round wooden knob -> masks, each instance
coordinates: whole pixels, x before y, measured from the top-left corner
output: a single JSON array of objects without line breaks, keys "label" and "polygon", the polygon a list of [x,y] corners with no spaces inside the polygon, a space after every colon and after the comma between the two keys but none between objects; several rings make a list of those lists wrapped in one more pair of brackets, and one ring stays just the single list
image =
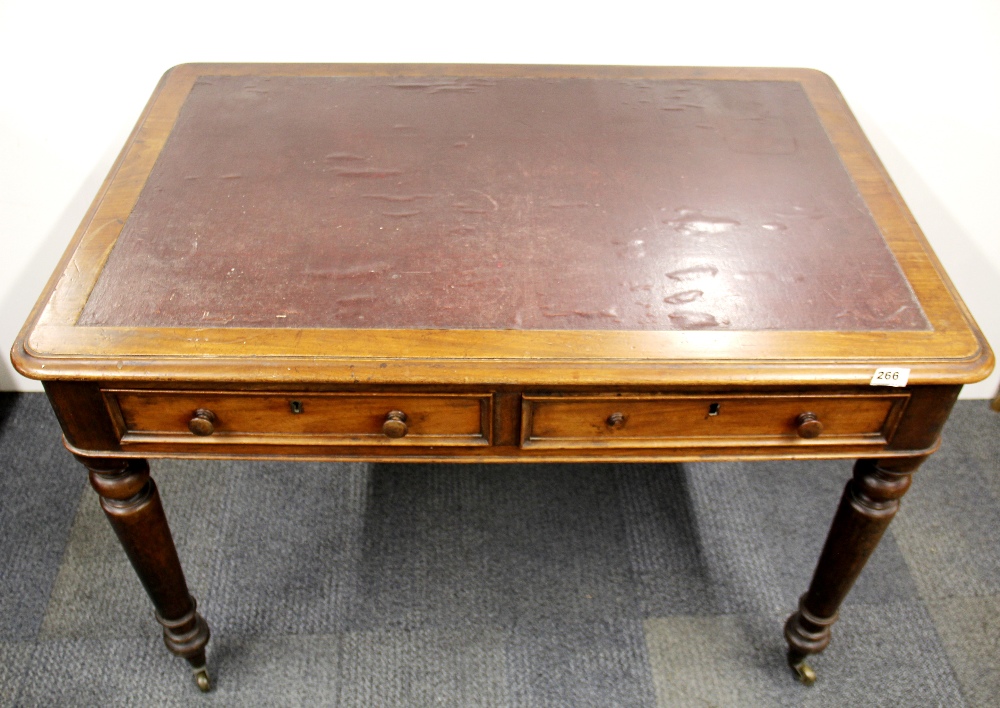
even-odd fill
[{"label": "round wooden knob", "polygon": [[387,415],[382,427],[383,433],[390,438],[401,438],[405,436],[407,432],[406,415],[403,411],[390,411]]},{"label": "round wooden knob", "polygon": [[822,432],[824,427],[815,413],[810,412],[806,412],[799,415],[796,419],[795,423],[798,435],[803,438],[809,439],[818,437]]},{"label": "round wooden knob", "polygon": [[606,422],[609,428],[618,430],[623,427],[626,421],[626,418],[624,414],[620,412],[614,412],[607,418]]},{"label": "round wooden knob", "polygon": [[207,409],[197,409],[189,422],[188,427],[193,434],[200,436],[207,436],[212,434],[215,429],[216,416],[213,412]]}]

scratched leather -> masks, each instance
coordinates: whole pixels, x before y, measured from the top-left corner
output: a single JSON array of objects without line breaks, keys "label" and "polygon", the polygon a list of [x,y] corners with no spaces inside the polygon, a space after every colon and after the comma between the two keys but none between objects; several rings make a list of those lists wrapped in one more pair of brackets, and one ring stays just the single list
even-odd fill
[{"label": "scratched leather", "polygon": [[82,325],[385,328],[673,330],[925,330],[928,322],[803,90],[795,82],[568,79],[204,77],[193,89],[79,320]]}]

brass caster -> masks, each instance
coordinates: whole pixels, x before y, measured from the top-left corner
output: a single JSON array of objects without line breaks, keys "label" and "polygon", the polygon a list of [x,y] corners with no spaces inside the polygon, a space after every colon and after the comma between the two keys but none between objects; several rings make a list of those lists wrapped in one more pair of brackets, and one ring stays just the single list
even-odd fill
[{"label": "brass caster", "polygon": [[209,692],[211,689],[211,683],[206,668],[202,667],[194,670],[194,675],[195,681],[201,692]]},{"label": "brass caster", "polygon": [[799,681],[803,684],[808,686],[814,684],[817,677],[815,671],[804,661],[803,661],[790,665],[795,672]]}]

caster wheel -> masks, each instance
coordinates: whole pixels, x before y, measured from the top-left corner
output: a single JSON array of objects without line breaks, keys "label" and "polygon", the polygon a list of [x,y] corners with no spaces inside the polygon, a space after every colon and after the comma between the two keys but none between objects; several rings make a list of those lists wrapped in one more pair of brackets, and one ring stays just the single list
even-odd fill
[{"label": "caster wheel", "polygon": [[207,692],[211,690],[211,683],[206,669],[203,667],[194,671],[194,675],[195,681],[200,691]]},{"label": "caster wheel", "polygon": [[792,664],[791,667],[795,672],[799,681],[806,686],[814,684],[817,677],[815,672],[804,660],[795,664]]}]

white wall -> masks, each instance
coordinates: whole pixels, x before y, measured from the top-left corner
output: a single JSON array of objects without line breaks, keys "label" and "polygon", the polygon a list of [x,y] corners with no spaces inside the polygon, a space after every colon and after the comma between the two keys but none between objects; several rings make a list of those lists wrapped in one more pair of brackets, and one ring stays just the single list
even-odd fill
[{"label": "white wall", "polygon": [[[954,0],[945,6],[871,0],[816,4],[794,1],[613,2],[604,4],[535,2],[478,3],[425,0],[336,3],[289,1],[265,4],[181,0],[151,4],[113,0],[56,3],[0,0],[0,349],[11,343],[158,79],[166,67],[190,61],[428,62],[800,66],[822,69],[834,77],[989,340],[1000,346],[1000,178],[1000,4],[994,0]],[[37,390],[37,386],[15,374],[3,356],[0,389]],[[987,382],[965,388],[965,397],[989,397],[995,390],[1000,373]]]}]

